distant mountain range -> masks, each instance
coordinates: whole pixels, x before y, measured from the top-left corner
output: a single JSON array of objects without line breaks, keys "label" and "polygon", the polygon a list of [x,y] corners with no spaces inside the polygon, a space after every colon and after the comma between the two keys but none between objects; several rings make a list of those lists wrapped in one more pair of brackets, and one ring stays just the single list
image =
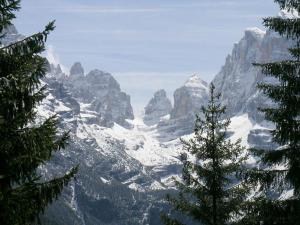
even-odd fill
[{"label": "distant mountain range", "polygon": [[[164,90],[158,90],[145,108],[145,114],[143,118],[134,118],[129,94],[123,93],[119,84],[111,74],[98,70],[93,70],[86,74],[81,64],[77,62],[72,67],[69,74],[64,74],[59,65],[49,64],[47,77],[42,81],[48,88],[48,94],[45,100],[38,108],[39,120],[55,113],[59,115],[62,129],[71,131],[71,137],[70,144],[67,149],[54,155],[53,159],[39,170],[48,177],[61,174],[73,165],[80,164],[80,170],[77,180],[73,181],[59,200],[49,207],[43,219],[45,224],[85,225],[127,225],[142,224],[159,225],[159,215],[161,210],[167,207],[162,200],[166,192],[175,192],[172,177],[178,177],[181,173],[181,165],[178,158],[181,151],[180,137],[186,138],[191,137],[193,130],[195,115],[208,100],[208,84],[198,75],[191,76],[183,86],[178,88],[174,93],[174,104],[168,99]],[[224,65],[212,81],[222,96],[222,103],[227,106],[227,115],[232,121],[230,128],[230,138],[235,139],[242,138],[245,146],[269,148],[274,146],[268,132],[272,125],[264,120],[263,116],[256,108],[274,104],[264,97],[256,88],[257,83],[262,81],[277,82],[266,77],[251,63],[273,61],[285,59],[289,57],[287,49],[292,43],[270,31],[265,32],[256,28],[246,29],[244,36],[238,43],[234,45],[232,53],[227,57]],[[17,33],[16,28],[12,27],[7,30],[7,34],[1,43],[6,44],[23,37]],[[250,159],[248,163],[255,163],[255,159]]]}]

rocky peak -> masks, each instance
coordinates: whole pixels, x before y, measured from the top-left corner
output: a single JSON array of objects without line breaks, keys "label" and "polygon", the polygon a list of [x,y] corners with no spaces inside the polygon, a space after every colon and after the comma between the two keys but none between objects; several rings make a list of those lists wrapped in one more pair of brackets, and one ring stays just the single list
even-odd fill
[{"label": "rocky peak", "polygon": [[154,93],[154,97],[150,100],[148,104],[145,108],[145,112],[144,121],[146,124],[151,125],[155,124],[161,120],[161,118],[169,114],[170,114],[171,110],[172,110],[172,106],[171,102],[168,98],[165,90],[158,90],[158,91]]},{"label": "rocky peak", "polygon": [[89,84],[92,89],[95,89],[95,91],[103,89],[115,90],[120,91],[120,86],[118,82],[116,81],[112,75],[106,72],[101,71],[97,69],[96,69],[89,72],[86,77],[86,80]]},{"label": "rocky peak", "polygon": [[206,83],[208,82],[203,81],[199,75],[195,74],[193,75],[185,82],[184,86],[190,88],[203,89],[207,89],[208,84]]},{"label": "rocky peak", "polygon": [[208,96],[208,84],[204,81],[201,79],[199,75],[194,75],[189,78],[181,88],[177,89],[174,93],[174,107],[171,114],[171,118],[175,118],[184,117],[188,115],[189,114],[193,114],[197,113],[200,109],[202,105],[203,105],[207,102]]},{"label": "rocky peak", "polygon": [[70,70],[70,76],[84,76],[84,70],[80,62],[75,62],[72,66]]},{"label": "rocky peak", "polygon": [[60,64],[54,65],[56,64],[51,63],[50,64],[48,60],[47,62],[47,66],[46,64],[47,72],[47,77],[50,78],[48,77],[53,77],[60,81],[62,81],[67,78],[66,74],[63,72],[61,67]]},{"label": "rocky peak", "polygon": [[154,99],[156,99],[167,98],[166,91],[163,89],[159,90],[154,93]]},{"label": "rocky peak", "polygon": [[55,69],[56,74],[60,74],[63,73],[61,68],[60,64],[58,64]]},{"label": "rocky peak", "polygon": [[256,28],[251,28],[246,30],[243,38],[236,44],[235,43],[232,53],[227,58],[225,64],[216,76],[213,81],[217,91],[221,93],[221,98],[222,104],[227,106],[227,112],[229,117],[237,114],[238,113],[248,113],[250,118],[258,122],[262,121],[264,118],[262,114],[257,110],[258,107],[262,107],[271,104],[269,100],[265,98],[263,94],[258,91],[257,84],[267,78],[261,73],[260,68],[253,66],[253,63],[261,63],[281,60],[289,58],[289,54],[287,49],[291,46],[291,42],[275,33],[271,31],[264,32]]},{"label": "rocky peak", "polygon": [[[202,80],[200,75],[194,74],[184,83],[182,87],[178,88],[174,93],[174,106],[170,114],[170,119],[159,122],[157,126],[160,140],[164,141],[168,141],[193,132],[196,116],[196,114],[202,116],[201,107],[206,105],[208,101],[208,97],[209,87],[208,83]],[[166,135],[166,133],[170,134],[172,135]]]},{"label": "rocky peak", "polygon": [[266,32],[256,27],[251,27],[253,28],[247,28],[245,31],[245,33],[244,38],[249,41],[249,40],[253,39],[258,41],[262,41],[262,40],[264,37],[266,33]]},{"label": "rocky peak", "polygon": [[119,84],[114,78],[111,74],[96,69],[91,71],[85,76],[81,76],[83,73],[81,69],[81,65],[75,63],[71,74],[69,78],[64,81],[64,82],[68,89],[77,100],[85,104],[89,104],[89,110],[94,111],[99,115],[98,121],[103,126],[109,127],[113,126],[114,121],[115,122],[123,126],[129,126],[125,119],[134,119],[132,107],[130,101],[130,96],[123,92],[122,92]]}]

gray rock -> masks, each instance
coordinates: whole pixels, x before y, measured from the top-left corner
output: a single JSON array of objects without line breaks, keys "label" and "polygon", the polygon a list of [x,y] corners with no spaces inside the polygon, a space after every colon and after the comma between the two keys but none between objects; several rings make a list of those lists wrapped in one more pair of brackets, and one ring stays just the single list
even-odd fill
[{"label": "gray rock", "polygon": [[207,104],[208,98],[208,92],[209,88],[207,83],[201,79],[199,75],[194,75],[189,78],[181,88],[177,89],[174,93],[174,106],[171,112],[170,120],[166,121],[159,122],[158,126],[158,130],[160,134],[160,139],[163,140],[175,139],[183,135],[188,134],[193,132],[194,128],[195,119],[195,115],[198,114],[201,116],[201,107]]},{"label": "gray rock", "polygon": [[201,107],[207,103],[208,97],[208,84],[204,81],[197,75],[192,75],[186,82],[183,86],[175,91],[174,96],[174,107],[171,113],[171,119],[175,119],[183,117],[187,117],[189,114],[193,114],[193,115],[200,112]]},{"label": "gray rock", "polygon": [[165,90],[160,90],[156,92],[155,91],[154,96],[149,102],[145,108],[145,112],[144,121],[146,124],[151,125],[158,123],[161,119],[163,117],[169,114],[170,114],[171,110],[172,110],[172,106],[171,102],[168,98],[166,94]]},{"label": "gray rock", "polygon": [[270,100],[261,93],[257,88],[257,84],[261,82],[267,82],[272,83],[277,82],[273,79],[267,78],[261,72],[261,68],[253,66],[253,63],[263,63],[287,59],[290,57],[287,49],[293,44],[272,31],[263,32],[257,28],[246,29],[244,36],[239,43],[235,44],[232,53],[227,58],[225,64],[216,76],[213,81],[217,91],[221,93],[221,100],[223,104],[227,106],[227,116],[231,117],[239,113],[248,113],[250,118],[259,123],[264,120],[263,114],[256,109],[259,107],[267,107],[274,104]]},{"label": "gray rock", "polygon": [[90,110],[95,111],[99,114],[101,123],[100,124],[104,126],[109,127],[113,126],[113,123],[116,122],[122,126],[129,127],[129,123],[126,122],[126,119],[134,119],[133,110],[130,101],[130,96],[125,93],[121,91],[119,83],[115,80],[111,74],[98,70],[93,70],[85,76],[71,76],[66,80],[64,82],[69,91],[71,92],[74,97],[87,104],[90,104]]},{"label": "gray rock", "polygon": [[77,62],[73,64],[70,70],[70,76],[84,76],[84,70],[80,62]]}]

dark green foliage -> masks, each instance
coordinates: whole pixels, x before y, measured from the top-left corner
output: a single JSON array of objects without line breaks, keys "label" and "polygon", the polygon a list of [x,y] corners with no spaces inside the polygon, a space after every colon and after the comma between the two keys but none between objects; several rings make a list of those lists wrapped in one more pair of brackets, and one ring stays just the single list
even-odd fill
[{"label": "dark green foliage", "polygon": [[[246,197],[249,190],[244,183],[238,182],[237,175],[243,170],[242,165],[247,157],[243,152],[244,150],[239,141],[233,143],[227,139],[227,129],[231,121],[221,119],[225,112],[225,108],[219,104],[219,99],[220,95],[214,93],[215,87],[211,84],[210,91],[210,100],[207,107],[203,107],[204,120],[197,116],[195,127],[194,137],[188,141],[182,140],[184,147],[196,160],[188,159],[187,154],[182,154],[183,169],[182,176],[183,182],[175,181],[180,192],[178,197],[167,196],[167,200],[173,207],[174,211],[178,211],[195,220],[205,225],[215,225],[234,224],[233,219],[237,220],[242,217],[241,210],[242,204]],[[170,225],[178,225],[182,224],[179,219],[172,218],[168,215],[163,215],[162,218],[165,224]]]},{"label": "dark green foliage", "polygon": [[300,213],[299,215],[300,205],[298,199],[289,199],[284,201],[280,200],[272,200],[268,199],[263,196],[254,199],[251,203],[249,200],[244,208],[246,215],[238,224],[243,225],[298,225],[300,220]]},{"label": "dark green foliage", "polygon": [[275,0],[276,3],[278,3],[281,9],[296,9],[299,13],[300,9],[300,1],[298,0]]},{"label": "dark green foliage", "polygon": [[[37,173],[37,168],[47,162],[50,158],[53,152],[65,148],[68,137],[68,133],[64,133],[58,136],[57,120],[56,116],[51,117],[42,122],[37,123],[35,107],[43,100],[45,87],[41,87],[41,78],[45,77],[47,61],[39,55],[45,48],[45,42],[49,33],[54,29],[54,23],[50,22],[46,27],[44,31],[33,35],[15,43],[0,48],[0,103],[1,101],[0,113],[0,225],[26,225],[36,221],[39,214],[43,212],[46,206],[59,196],[63,188],[75,174],[78,168],[74,168],[68,173],[62,177],[46,181]],[[0,0],[0,32],[9,25],[14,17],[14,11],[18,10],[20,1],[6,0]]]},{"label": "dark green foliage", "polygon": [[20,0],[0,0],[0,6],[1,4],[0,11],[0,33],[2,33],[3,29],[9,25],[11,25],[11,20],[15,18],[15,16],[14,12],[20,8]]},{"label": "dark green foliage", "polygon": [[[274,123],[276,128],[272,131],[273,140],[281,146],[280,148],[271,150],[260,150],[254,149],[253,153],[261,159],[262,164],[266,165],[268,169],[255,169],[248,173],[246,177],[249,181],[260,185],[261,195],[249,209],[248,216],[252,218],[253,224],[265,224],[269,225],[278,224],[300,224],[300,123],[300,18],[290,18],[272,17],[264,19],[264,25],[268,28],[276,32],[285,37],[294,41],[295,46],[290,49],[292,59],[290,60],[254,65],[261,67],[264,75],[275,78],[278,82],[276,84],[262,83],[258,85],[259,89],[277,105],[271,108],[260,109],[265,113],[266,119]],[[299,13],[300,9],[300,0],[276,0],[280,8]],[[276,192],[280,194],[283,189],[290,189],[294,191],[293,196],[283,200],[276,200],[276,198],[269,193]],[[283,168],[276,169],[279,165]]]}]

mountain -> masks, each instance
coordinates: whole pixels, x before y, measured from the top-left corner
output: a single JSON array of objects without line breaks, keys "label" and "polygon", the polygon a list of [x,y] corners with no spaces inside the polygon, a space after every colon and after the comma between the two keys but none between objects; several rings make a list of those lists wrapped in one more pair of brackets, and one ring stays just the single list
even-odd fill
[{"label": "mountain", "polygon": [[195,118],[195,115],[200,113],[200,108],[208,102],[208,96],[209,84],[203,81],[199,75],[195,74],[190,77],[183,85],[183,86],[175,90],[174,95],[174,106],[171,112],[169,120],[165,120],[158,123],[157,128],[158,126],[159,138],[160,140],[165,141],[175,139],[183,135],[189,134],[193,132]]},{"label": "mountain", "polygon": [[80,62],[75,62],[72,66],[70,70],[70,77],[75,76],[84,76],[84,68],[82,66]]},{"label": "mountain", "polygon": [[[43,80],[43,84],[47,86],[48,91],[47,97],[37,109],[39,116],[38,120],[42,120],[51,115],[57,114],[61,121],[60,130],[70,130],[70,145],[64,150],[55,154],[51,161],[39,170],[47,177],[57,176],[77,164],[81,167],[77,177],[64,191],[62,197],[47,209],[46,215],[42,217],[44,224],[83,224],[87,225],[102,224],[116,225],[121,224],[157,224],[161,208],[166,207],[161,201],[166,192],[166,188],[170,185],[172,175],[180,173],[180,164],[177,158],[179,145],[175,142],[162,144],[157,141],[148,128],[142,121],[135,120],[127,122],[130,126],[122,126],[115,121],[111,127],[103,126],[99,113],[92,108],[92,104],[86,103],[89,98],[78,98],[77,92],[70,91],[69,86],[62,82],[51,74],[48,74],[47,78]],[[104,101],[107,95],[103,95],[104,100],[97,95],[95,101]],[[119,105],[119,112],[123,107]]]},{"label": "mountain", "polygon": [[72,94],[75,98],[84,103],[89,110],[97,112],[93,120],[98,120],[101,125],[107,127],[112,127],[114,122],[115,122],[123,126],[130,127],[130,124],[125,120],[134,118],[133,111],[130,101],[130,96],[123,92],[122,92],[119,84],[114,78],[111,74],[101,71],[96,69],[91,71],[86,75],[84,75],[84,70],[80,63],[76,62],[71,68],[69,76],[61,78],[61,75],[59,79],[66,87]]},{"label": "mountain", "polygon": [[172,104],[170,100],[168,98],[165,90],[158,90],[158,91],[154,93],[154,96],[149,102],[145,108],[144,122],[148,125],[151,125],[156,124],[164,117],[170,114],[172,109]]},{"label": "mountain", "polygon": [[[71,67],[70,74],[65,74],[58,65],[49,64],[47,77],[43,80],[43,84],[47,86],[48,93],[46,99],[38,106],[38,120],[42,120],[51,115],[56,114],[60,117],[60,130],[70,130],[70,143],[66,150],[55,153],[51,161],[40,168],[40,172],[51,178],[63,173],[71,167],[78,164],[80,168],[77,178],[64,191],[62,196],[48,208],[42,219],[44,224],[89,225],[133,225],[137,224],[146,225],[160,225],[159,217],[161,210],[168,207],[162,200],[166,193],[175,192],[172,177],[179,177],[181,173],[181,164],[179,158],[182,146],[179,138],[187,138],[192,137],[195,115],[208,100],[208,84],[198,75],[191,76],[183,85],[174,92],[174,103],[173,107],[164,90],[156,92],[145,108],[145,114],[142,119],[134,117],[129,95],[123,92],[119,84],[111,74],[97,69],[85,74],[83,66],[78,62]],[[276,34],[269,31],[265,32],[256,28],[246,29],[244,36],[241,41],[234,45],[232,53],[228,56],[224,65],[213,81],[217,89],[222,95],[222,104],[227,105],[228,115],[232,121],[229,129],[230,137],[233,141],[241,137],[243,146],[270,148],[276,147],[272,142],[269,132],[273,125],[265,122],[263,116],[257,111],[257,107],[272,104],[256,89],[256,83],[268,79],[251,63],[281,60],[289,57],[287,49],[291,43]],[[6,44],[23,37],[13,27],[6,31],[6,36],[1,43]],[[256,160],[252,157],[248,163],[256,165]]]},{"label": "mountain", "polygon": [[171,113],[171,119],[176,119],[189,116],[190,116],[191,113],[193,117],[195,113],[198,113],[201,108],[201,106],[205,105],[208,99],[208,84],[204,81],[203,81],[199,75],[195,74],[188,79],[183,86],[176,90],[175,89],[174,96],[174,107]]},{"label": "mountain", "polygon": [[39,106],[38,110],[41,120],[50,115],[56,114],[60,117],[62,130],[70,130],[71,139],[70,144],[67,149],[54,155],[52,160],[45,167],[41,168],[41,172],[48,176],[54,176],[59,174],[71,167],[78,164],[80,168],[76,181],[73,181],[69,187],[64,190],[63,196],[48,209],[43,220],[45,224],[84,224],[88,225],[99,224],[142,224],[143,214],[147,211],[148,203],[145,202],[147,196],[143,192],[137,193],[134,188],[130,188],[130,185],[138,187],[150,187],[155,181],[154,176],[137,160],[127,154],[125,150],[126,146],[124,141],[117,139],[109,132],[110,128],[106,128],[100,125],[98,121],[94,119],[96,112],[90,110],[86,104],[76,100],[64,85],[53,78],[43,80],[48,87],[49,92],[45,101]]},{"label": "mountain", "polygon": [[[269,31],[263,31],[257,28],[250,28],[245,31],[243,38],[238,43],[234,44],[233,49],[231,54],[227,56],[225,63],[218,74],[215,77],[212,82],[216,87],[216,91],[221,94],[221,103],[228,108],[226,117],[233,117],[246,115],[253,126],[260,127],[255,131],[249,132],[249,139],[259,142],[259,131],[263,137],[273,125],[265,121],[264,116],[258,109],[272,105],[274,104],[257,89],[257,84],[262,82],[273,83],[277,81],[262,74],[261,70],[253,65],[253,63],[260,63],[284,60],[291,58],[288,49],[293,43],[273,32]],[[163,121],[158,124],[161,140],[167,140],[191,133],[192,132],[196,113],[200,113],[200,107],[206,104],[208,93],[208,84],[202,80],[199,76],[193,74],[183,86],[175,91],[174,96],[174,106],[172,110],[170,120]],[[281,12],[281,16],[291,16],[284,12]]]},{"label": "mountain", "polygon": [[238,43],[234,45],[232,53],[226,58],[225,64],[220,71],[212,81],[216,87],[216,90],[221,93],[221,100],[223,104],[227,106],[227,115],[230,117],[240,113],[247,113],[252,120],[258,123],[262,123],[264,119],[263,114],[256,109],[259,107],[265,107],[273,104],[257,90],[257,84],[263,82],[273,83],[277,81],[268,78],[262,74],[261,70],[253,65],[253,63],[258,63],[273,62],[291,58],[288,49],[293,43],[271,31],[264,32],[257,28],[251,28],[246,30],[243,38]]},{"label": "mountain", "polygon": [[[102,224],[116,225],[121,224],[160,224],[159,219],[160,210],[167,206],[161,201],[165,195],[167,189],[172,183],[172,176],[180,173],[181,167],[178,158],[179,142],[164,143],[164,145],[157,141],[151,129],[141,121],[133,118],[132,112],[126,115],[127,109],[131,109],[130,97],[121,91],[120,86],[111,74],[98,70],[94,70],[85,75],[73,71],[82,71],[77,63],[78,70],[72,70],[73,74],[67,75],[59,72],[58,66],[50,65],[50,70],[43,82],[48,90],[47,97],[38,108],[40,121],[51,115],[57,114],[61,120],[60,129],[65,130],[70,130],[70,144],[65,151],[56,153],[51,161],[39,170],[47,177],[51,177],[61,173],[74,165],[79,164],[80,168],[76,181],[72,182],[64,191],[59,200],[49,207],[46,213],[42,218],[43,224],[83,224],[87,225]],[[107,117],[102,117],[101,110],[106,110]],[[156,97],[161,98],[164,94],[162,90]],[[100,103],[102,107],[96,107]]]}]

